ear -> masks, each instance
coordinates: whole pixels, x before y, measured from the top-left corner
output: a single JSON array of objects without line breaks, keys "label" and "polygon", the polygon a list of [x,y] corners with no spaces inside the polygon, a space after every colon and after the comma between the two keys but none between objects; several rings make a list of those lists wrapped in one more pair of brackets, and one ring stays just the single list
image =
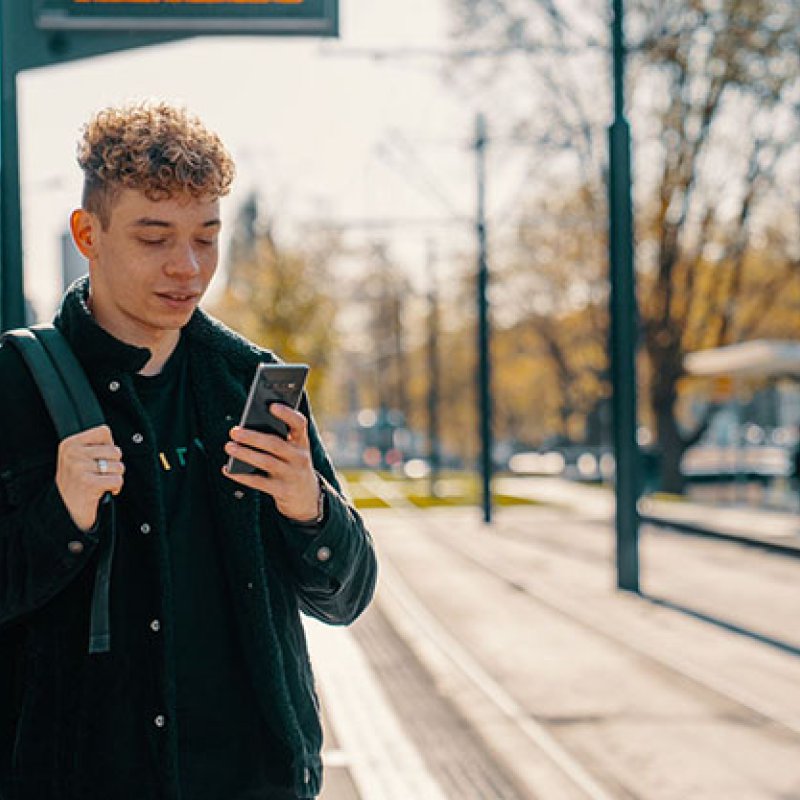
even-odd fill
[{"label": "ear", "polygon": [[70,228],[73,239],[77,248],[84,257],[91,261],[95,258],[99,220],[96,215],[82,208],[74,210],[70,217]]}]

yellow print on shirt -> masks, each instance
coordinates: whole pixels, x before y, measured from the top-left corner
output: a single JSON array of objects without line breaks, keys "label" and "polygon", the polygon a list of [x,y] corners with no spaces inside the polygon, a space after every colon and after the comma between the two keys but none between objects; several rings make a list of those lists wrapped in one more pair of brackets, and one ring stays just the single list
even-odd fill
[{"label": "yellow print on shirt", "polygon": [[190,446],[176,447],[169,450],[169,455],[165,452],[159,452],[159,458],[163,471],[167,472],[176,469],[185,469],[188,464],[188,455],[193,448],[205,454],[205,447],[200,439],[195,438]]}]

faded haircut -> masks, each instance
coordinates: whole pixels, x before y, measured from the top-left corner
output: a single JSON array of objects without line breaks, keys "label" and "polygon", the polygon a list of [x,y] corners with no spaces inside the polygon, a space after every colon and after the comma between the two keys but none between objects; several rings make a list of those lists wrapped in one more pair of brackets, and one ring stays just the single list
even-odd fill
[{"label": "faded haircut", "polygon": [[97,214],[104,229],[108,228],[113,202],[121,189],[141,190],[150,200],[159,200],[187,194],[194,197],[215,199],[228,194],[235,172],[233,160],[217,135],[206,128],[200,120],[183,109],[163,102],[143,102],[120,107],[108,107],[97,112],[83,128],[77,151],[77,160],[84,174],[82,204],[85,209]]}]

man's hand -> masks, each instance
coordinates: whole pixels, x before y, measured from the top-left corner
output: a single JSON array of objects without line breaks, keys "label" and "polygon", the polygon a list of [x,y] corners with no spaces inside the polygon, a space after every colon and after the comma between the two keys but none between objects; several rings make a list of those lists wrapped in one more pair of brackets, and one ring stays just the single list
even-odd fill
[{"label": "man's hand", "polygon": [[306,522],[316,519],[320,488],[312,462],[308,432],[307,421],[304,415],[280,403],[273,403],[269,409],[272,414],[286,423],[289,429],[287,441],[276,435],[258,432],[237,426],[230,430],[231,440],[225,446],[225,453],[262,471],[258,474],[231,474],[223,467],[223,473],[234,481],[272,496],[280,513],[293,521]]},{"label": "man's hand", "polygon": [[111,431],[108,426],[102,425],[66,438],[59,445],[55,482],[70,516],[77,527],[84,531],[91,529],[96,521],[99,501],[106,492],[116,495],[122,490],[123,484],[124,465],[122,461],[122,451],[114,445]]}]

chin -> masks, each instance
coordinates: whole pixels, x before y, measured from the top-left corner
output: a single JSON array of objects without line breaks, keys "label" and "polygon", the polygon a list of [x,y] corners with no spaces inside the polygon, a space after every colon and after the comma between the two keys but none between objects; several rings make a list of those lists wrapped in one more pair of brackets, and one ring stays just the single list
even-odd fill
[{"label": "chin", "polygon": [[181,310],[162,310],[160,314],[155,315],[153,320],[157,327],[170,330],[174,330],[182,328],[188,323],[197,307],[197,303],[189,309]]},{"label": "chin", "polygon": [[181,329],[189,322],[193,314],[193,311],[189,313],[183,313],[172,315],[170,319],[169,328],[174,329]]}]

